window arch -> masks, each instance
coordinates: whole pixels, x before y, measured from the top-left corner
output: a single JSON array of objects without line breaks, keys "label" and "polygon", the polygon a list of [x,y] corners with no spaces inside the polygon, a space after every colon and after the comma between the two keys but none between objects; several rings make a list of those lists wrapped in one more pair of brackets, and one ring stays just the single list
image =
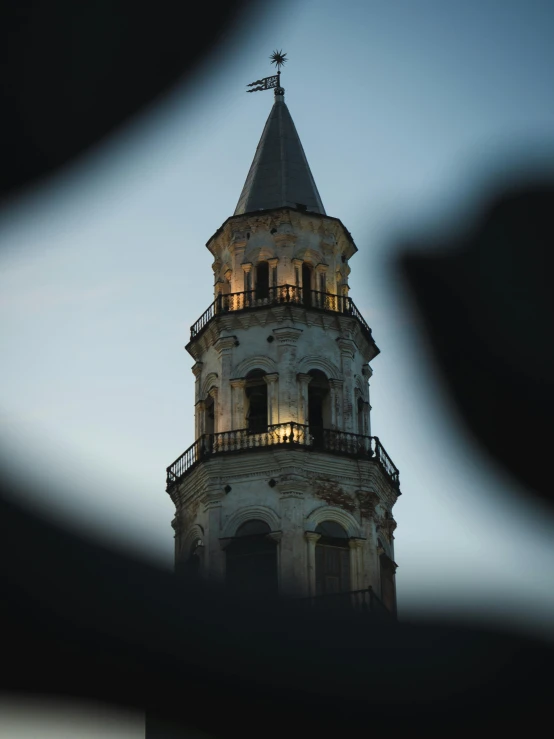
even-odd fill
[{"label": "window arch", "polygon": [[245,390],[247,405],[246,416],[247,430],[253,433],[262,433],[267,431],[268,425],[268,388],[264,378],[266,373],[260,369],[253,369],[246,376]]},{"label": "window arch", "polygon": [[257,300],[264,300],[269,298],[270,278],[270,274],[269,263],[266,261],[260,261],[256,267],[255,290],[255,296]]},{"label": "window arch", "polygon": [[203,539],[197,536],[189,547],[186,559],[182,560],[178,572],[186,577],[198,577],[201,571],[204,548],[204,544]]},{"label": "window arch", "polygon": [[315,532],[321,535],[316,545],[316,595],[329,595],[335,593],[347,592],[351,589],[350,580],[350,550],[347,531],[337,522],[332,520],[326,520],[317,525]]},{"label": "window arch", "polygon": [[228,586],[239,593],[258,597],[262,595],[270,596],[277,595],[277,559],[276,542],[269,537],[271,527],[265,522],[258,519],[249,519],[239,526],[233,540],[226,548],[226,581]]},{"label": "window arch", "polygon": [[324,429],[330,428],[331,424],[331,403],[330,384],[326,375],[320,370],[315,369],[308,372],[312,379],[308,386],[308,417],[309,431],[310,435],[313,439],[312,443],[316,446],[323,445],[324,439]]}]

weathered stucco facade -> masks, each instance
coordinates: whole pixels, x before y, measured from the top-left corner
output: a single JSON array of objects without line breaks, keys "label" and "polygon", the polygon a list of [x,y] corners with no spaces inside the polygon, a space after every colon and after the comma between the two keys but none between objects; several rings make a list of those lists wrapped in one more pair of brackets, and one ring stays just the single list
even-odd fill
[{"label": "weathered stucco facade", "polygon": [[[372,373],[369,363],[379,354],[370,329],[349,296],[349,261],[358,249],[340,221],[325,214],[294,126],[284,102],[282,89],[277,87],[275,103],[238,205],[256,201],[258,208],[253,212],[240,212],[228,219],[206,244],[214,258],[214,302],[192,328],[187,350],[194,359],[195,391],[195,443],[168,470],[168,491],[177,509],[174,521],[176,565],[185,566],[193,560],[200,576],[216,581],[229,581],[230,553],[242,536],[242,553],[233,560],[234,583],[250,577],[242,563],[257,556],[244,542],[271,541],[262,556],[274,563],[277,593],[286,596],[312,597],[371,588],[391,612],[395,610],[393,508],[399,494],[398,472],[376,437],[371,436],[369,383]],[[285,193],[294,189],[301,201],[291,206]],[[244,535],[248,523],[256,522],[258,529]],[[317,212],[307,209],[305,203],[317,203]],[[267,207],[261,207],[267,186]],[[301,187],[313,189],[303,196]]]}]

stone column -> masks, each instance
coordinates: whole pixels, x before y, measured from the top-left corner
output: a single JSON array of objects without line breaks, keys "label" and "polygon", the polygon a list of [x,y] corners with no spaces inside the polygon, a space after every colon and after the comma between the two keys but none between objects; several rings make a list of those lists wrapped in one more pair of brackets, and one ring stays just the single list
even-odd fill
[{"label": "stone column", "polygon": [[329,379],[331,400],[330,402],[331,408],[331,429],[345,430],[343,419],[343,388],[344,384],[343,380],[331,378]]},{"label": "stone column", "polygon": [[222,502],[225,496],[224,492],[219,486],[215,486],[208,489],[206,496],[205,511],[207,526],[205,541],[204,563],[206,576],[210,581],[221,582],[225,579],[225,554],[220,542],[221,532],[221,518]]},{"label": "stone column", "polygon": [[300,373],[297,374],[298,392],[298,423],[303,424],[308,424],[308,386],[312,379],[312,375]]},{"label": "stone column", "polygon": [[231,427],[233,430],[242,429],[246,427],[244,404],[245,398],[245,388],[246,380],[243,378],[237,378],[230,381],[232,397],[232,412]]},{"label": "stone column", "polygon": [[172,521],[171,525],[175,532],[174,537],[175,542],[174,545],[174,569],[178,569],[181,555],[182,537],[182,526],[181,521],[179,515],[176,515]]},{"label": "stone column", "polygon": [[278,284],[278,280],[277,267],[279,260],[278,258],[273,258],[268,260],[268,263],[270,267],[269,283],[270,293],[270,297],[275,297],[275,289]]},{"label": "stone column", "polygon": [[267,385],[268,415],[268,425],[279,424],[279,408],[278,385],[279,374],[276,373],[265,374],[264,379]]},{"label": "stone column", "polygon": [[278,385],[279,397],[279,411],[280,423],[284,423],[298,421],[298,394],[296,383],[297,343],[303,330],[291,327],[273,328],[273,333],[277,341],[277,364],[280,369],[280,380]]},{"label": "stone column", "polygon": [[[218,416],[219,414],[218,391],[218,387],[212,387],[209,392],[210,397],[213,399],[214,411],[214,434],[218,433],[221,429],[219,427],[220,425]],[[205,415],[202,422],[203,424],[203,433],[205,433]]]},{"label": "stone column", "polygon": [[216,420],[215,424],[216,428],[216,432],[227,431],[231,429],[231,391],[230,378],[232,366],[232,352],[236,342],[236,336],[221,337],[215,344],[215,348],[219,355],[221,366],[221,379],[219,391],[219,401],[215,416]]},{"label": "stone column", "polygon": [[[326,279],[326,274],[328,270],[328,265],[324,263],[320,263],[315,267],[316,275],[316,279],[317,283],[315,289],[320,292],[324,293],[328,293]],[[324,296],[320,296],[322,301],[320,307],[328,307],[334,309],[333,305],[325,306]]]},{"label": "stone column", "polygon": [[349,540],[350,554],[350,584],[351,590],[359,590],[363,587],[360,583],[363,573],[363,569],[362,552],[364,544],[364,540],[353,538]]},{"label": "stone column", "polygon": [[201,400],[195,405],[195,440],[199,439],[205,432],[205,401]]},{"label": "stone column", "polygon": [[[302,268],[303,260],[296,258],[292,260],[293,268],[292,283],[297,289],[298,292],[300,292],[302,285]],[[298,299],[301,295],[297,295]]]},{"label": "stone column", "polygon": [[280,544],[281,555],[280,560],[280,593],[285,596],[298,596],[307,595],[307,578],[306,555],[303,526],[303,497],[308,488],[307,480],[302,476],[293,474],[278,483],[277,489],[280,495],[280,507],[282,536]]},{"label": "stone column", "polygon": [[322,535],[309,531],[304,534],[307,545],[307,582],[308,586],[307,591],[307,595],[312,596],[316,596],[316,560],[315,551],[316,545],[321,536]]},{"label": "stone column", "polygon": [[337,342],[341,352],[341,363],[342,377],[344,381],[343,390],[343,429],[346,431],[356,433],[354,390],[354,385],[352,365],[356,349],[354,341],[348,338],[338,337]]},{"label": "stone column", "polygon": [[195,403],[201,400],[201,375],[203,366],[203,362],[198,361],[192,366],[192,371],[195,377]]},{"label": "stone column", "polygon": [[[244,263],[241,265],[244,272],[244,291],[247,292],[253,289],[252,282],[252,267],[253,267],[252,263]],[[237,306],[237,309],[244,307],[244,305],[240,305],[242,306]]]},{"label": "stone column", "polygon": [[243,292],[244,288],[244,276],[242,271],[239,266],[242,262],[246,241],[242,234],[235,234],[232,242],[229,247],[229,252],[231,256],[233,273],[231,280],[231,293]]},{"label": "stone column", "polygon": [[278,586],[278,592],[280,596],[282,594],[281,575],[281,549],[282,531],[278,531],[274,532],[270,532],[267,537],[276,543],[277,574]]}]

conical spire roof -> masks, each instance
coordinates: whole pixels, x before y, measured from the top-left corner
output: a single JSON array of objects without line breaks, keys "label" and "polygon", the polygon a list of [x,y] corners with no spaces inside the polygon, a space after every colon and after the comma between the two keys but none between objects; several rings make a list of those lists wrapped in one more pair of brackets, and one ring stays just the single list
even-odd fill
[{"label": "conical spire roof", "polygon": [[281,87],[278,94],[276,90],[274,104],[266,123],[236,209],[234,215],[280,207],[304,208],[309,211],[326,214],[291,115],[285,103]]}]

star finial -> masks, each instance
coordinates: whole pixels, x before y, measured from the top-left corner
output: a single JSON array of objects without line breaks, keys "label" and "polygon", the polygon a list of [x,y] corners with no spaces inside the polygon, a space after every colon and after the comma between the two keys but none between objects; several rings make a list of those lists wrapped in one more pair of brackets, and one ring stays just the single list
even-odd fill
[{"label": "star finial", "polygon": [[276,65],[278,72],[280,72],[280,68],[287,62],[286,53],[283,53],[282,50],[275,50],[270,57],[272,64]]}]

